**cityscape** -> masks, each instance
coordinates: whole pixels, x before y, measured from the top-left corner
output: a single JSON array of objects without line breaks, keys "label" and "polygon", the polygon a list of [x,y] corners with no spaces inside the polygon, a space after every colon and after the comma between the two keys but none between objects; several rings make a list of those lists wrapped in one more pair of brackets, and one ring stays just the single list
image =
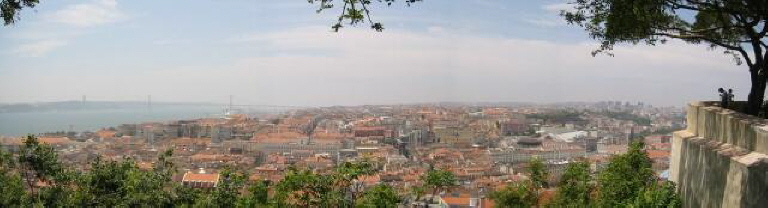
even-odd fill
[{"label": "cityscape", "polygon": [[[642,141],[652,162],[655,174],[662,178],[668,177],[671,145],[671,132],[683,129],[686,121],[683,109],[678,107],[655,107],[639,102],[605,101],[593,103],[581,102],[543,104],[472,105],[459,103],[446,103],[411,105],[340,106],[297,109],[279,113],[253,115],[232,113],[237,112],[237,108],[228,108],[218,117],[125,124],[84,132],[60,131],[35,134],[39,143],[53,146],[64,165],[83,171],[87,170],[95,158],[116,162],[131,157],[140,169],[149,170],[157,166],[157,156],[170,149],[174,155],[165,159],[173,162],[180,171],[172,177],[174,182],[193,188],[209,189],[218,185],[223,167],[232,167],[246,171],[247,181],[256,182],[267,180],[276,183],[284,179],[289,168],[298,168],[323,173],[332,171],[344,163],[364,160],[376,162],[381,171],[358,179],[362,186],[369,187],[385,183],[400,193],[407,193],[415,187],[424,186],[421,176],[431,168],[445,169],[455,175],[458,185],[440,196],[406,197],[407,204],[446,205],[492,207],[489,192],[510,183],[529,180],[526,170],[534,157],[540,159],[549,173],[547,183],[552,187],[556,186],[568,163],[584,160],[589,162],[591,169],[598,171],[605,167],[612,156],[626,153],[630,143]],[[3,137],[0,143],[5,151],[17,152],[24,148],[25,137]],[[543,200],[550,200],[556,189],[550,188],[542,191]]]},{"label": "cityscape", "polygon": [[343,208],[700,208],[768,208],[768,0],[348,0],[262,1],[255,0],[199,1],[81,0],[0,0],[0,195],[0,207]]}]

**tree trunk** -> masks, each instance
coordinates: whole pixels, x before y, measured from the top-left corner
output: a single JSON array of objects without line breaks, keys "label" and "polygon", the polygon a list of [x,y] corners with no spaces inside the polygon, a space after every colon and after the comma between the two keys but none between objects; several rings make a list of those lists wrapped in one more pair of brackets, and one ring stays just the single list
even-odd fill
[{"label": "tree trunk", "polygon": [[749,95],[748,94],[747,104],[745,108],[745,113],[752,115],[758,115],[762,108],[766,86],[766,77],[765,72],[759,73],[763,64],[761,63],[756,63],[752,69],[750,69],[751,83],[751,87]]}]

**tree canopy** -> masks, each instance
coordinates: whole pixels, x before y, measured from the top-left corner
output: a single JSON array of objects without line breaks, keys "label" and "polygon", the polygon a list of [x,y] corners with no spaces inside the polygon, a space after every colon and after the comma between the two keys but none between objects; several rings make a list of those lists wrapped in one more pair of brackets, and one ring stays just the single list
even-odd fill
[{"label": "tree canopy", "polygon": [[5,26],[13,24],[18,20],[19,12],[25,8],[32,8],[36,6],[39,2],[39,0],[0,0],[0,16],[2,16],[4,22],[3,23]]},{"label": "tree canopy", "polygon": [[531,207],[535,206],[538,202],[538,198],[536,193],[532,192],[532,183],[515,183],[510,185],[509,185],[500,190],[496,191],[490,193],[489,197],[493,200],[498,207],[503,208],[524,208]]},{"label": "tree canopy", "polygon": [[[332,10],[337,9],[340,5],[340,14],[335,24],[331,27],[336,33],[342,28],[345,23],[352,26],[368,23],[371,28],[379,32],[384,30],[383,24],[380,22],[374,22],[373,18],[371,18],[371,11],[372,3],[377,3],[386,4],[386,6],[390,6],[398,0],[343,0],[340,2],[335,2],[332,0],[307,0],[310,3],[318,5],[317,14],[327,10]],[[408,6],[421,0],[401,0]]]},{"label": "tree canopy", "polygon": [[643,143],[638,142],[630,145],[628,152],[625,154],[613,157],[607,167],[601,173],[598,178],[600,203],[604,206],[609,207],[618,206],[634,199],[643,188],[654,184],[656,179],[651,167],[652,162],[643,149]]},{"label": "tree canopy", "polygon": [[549,173],[547,168],[541,159],[535,157],[530,160],[528,170],[530,178],[532,182],[533,187],[537,189],[544,188],[548,187]]},{"label": "tree canopy", "polygon": [[539,199],[541,190],[536,184],[541,184],[539,177],[534,176],[543,165],[536,165],[542,161],[531,160],[527,173],[531,174],[531,180],[512,183],[501,189],[491,192],[489,196],[500,207],[530,207],[535,206],[558,207],[576,207],[580,208],[589,207],[682,207],[682,202],[675,191],[674,182],[662,181],[655,177],[651,168],[651,162],[643,148],[643,143],[633,143],[627,153],[615,156],[611,159],[606,168],[601,170],[595,177],[590,169],[590,164],[585,161],[578,161],[570,162],[560,178],[559,185],[556,189],[554,199],[547,204],[540,204],[545,202]]},{"label": "tree canopy", "polygon": [[364,192],[363,197],[359,201],[357,207],[366,208],[394,208],[398,207],[398,203],[400,203],[401,199],[391,186],[381,184],[375,186],[368,190]]},{"label": "tree canopy", "polygon": [[16,155],[0,150],[0,207],[181,207],[367,207],[394,207],[402,201],[400,197],[390,185],[382,184],[364,188],[357,178],[377,173],[376,164],[367,160],[343,163],[334,171],[321,174],[306,169],[290,168],[284,179],[273,185],[268,181],[247,181],[247,174],[232,167],[225,167],[220,172],[220,181],[216,187],[206,191],[185,186],[171,180],[172,176],[178,172],[170,159],[174,154],[169,150],[160,154],[152,169],[140,169],[133,158],[127,157],[117,160],[107,160],[97,157],[90,163],[86,171],[73,170],[59,162],[58,156],[52,147],[39,143],[36,137],[29,135]]},{"label": "tree canopy", "polygon": [[[206,191],[185,186],[170,179],[178,171],[169,159],[174,155],[170,150],[160,154],[152,169],[140,169],[132,158],[127,157],[117,161],[96,157],[90,164],[87,171],[75,171],[60,163],[57,155],[50,146],[39,143],[35,137],[29,136],[16,156],[0,150],[0,207],[134,207],[139,206],[162,207],[396,207],[403,201],[402,195],[386,184],[363,187],[358,178],[378,172],[376,163],[366,160],[344,163],[334,171],[319,173],[305,169],[289,168],[284,178],[274,184],[268,181],[246,181],[247,174],[232,167],[226,167],[219,173],[221,178],[217,187]],[[571,162],[561,178],[552,207],[680,207],[682,203],[676,193],[673,182],[659,182],[650,168],[650,160],[642,148],[642,143],[635,143],[626,154],[613,157],[607,167],[593,179],[588,162]],[[540,160],[532,160],[528,170],[531,180],[511,184],[505,188],[492,192],[488,195],[501,207],[521,207],[540,206],[539,198],[547,177],[546,165]],[[442,169],[430,169],[421,178],[424,187],[417,186],[414,190],[414,195],[420,195],[431,189],[433,198],[439,193],[457,185],[456,176],[450,171]]]},{"label": "tree canopy", "polygon": [[561,12],[567,22],[584,28],[591,38],[600,41],[601,45],[593,54],[605,52],[611,55],[610,51],[615,45],[624,43],[653,45],[662,44],[673,39],[680,40],[693,44],[706,44],[713,48],[723,48],[727,54],[732,54],[737,64],[746,63],[749,68],[752,85],[748,98],[748,104],[745,111],[756,116],[763,101],[768,75],[764,72],[768,67],[768,46],[766,42],[768,11],[768,1],[762,0],[579,0],[572,3],[574,10],[565,10]]},{"label": "tree canopy", "polygon": [[423,181],[424,185],[432,189],[432,200],[439,192],[443,191],[449,187],[455,186],[457,182],[455,175],[451,172],[447,170],[441,169],[433,169],[428,171],[422,176],[421,180]]},{"label": "tree canopy", "polygon": [[580,161],[571,163],[567,166],[561,178],[555,197],[554,204],[563,206],[564,207],[569,207],[566,205],[570,205],[573,207],[587,207],[592,202],[591,198],[592,198],[591,194],[594,188],[590,181],[591,177],[589,163],[584,161]]}]

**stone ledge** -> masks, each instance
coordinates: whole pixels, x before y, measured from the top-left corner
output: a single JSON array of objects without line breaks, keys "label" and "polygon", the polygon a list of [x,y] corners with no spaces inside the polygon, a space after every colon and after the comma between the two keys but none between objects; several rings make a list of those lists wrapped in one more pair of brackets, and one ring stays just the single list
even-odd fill
[{"label": "stone ledge", "polygon": [[677,190],[683,199],[684,207],[760,207],[768,203],[768,197],[765,197],[768,185],[768,155],[748,150],[736,145],[716,141],[698,136],[694,136],[689,132],[680,131],[673,134],[673,141],[670,179],[678,184]]},{"label": "stone ledge", "polygon": [[[689,134],[707,139],[713,141],[731,144],[750,151],[755,151],[764,154],[768,154],[768,120],[726,109],[716,106],[717,102],[712,102],[703,101],[699,102],[693,102],[688,105],[688,113],[687,118],[688,126],[686,130]],[[686,138],[689,135],[679,135]]]},{"label": "stone ledge", "polygon": [[[701,137],[677,137],[684,140],[688,140],[689,144],[696,144],[705,149],[707,149],[717,153],[721,156],[725,156],[729,157],[736,162],[742,163],[747,166],[753,163],[752,160],[743,160],[741,159],[746,156],[750,156],[750,158],[764,158],[768,159],[768,155],[760,153],[750,151],[741,147],[732,144],[719,142],[708,139]],[[746,161],[750,161],[752,163],[745,163]]]},{"label": "stone ledge", "polygon": [[679,131],[673,132],[673,136],[676,136],[680,138],[685,138],[685,139],[693,137],[697,136],[696,135],[686,130],[683,130]]},{"label": "stone ledge", "polygon": [[739,157],[736,157],[735,160],[743,164],[748,167],[755,167],[763,165],[768,164],[768,155],[760,153],[753,152]]},{"label": "stone ledge", "polygon": [[[677,190],[683,199],[683,207],[764,207],[768,202],[768,159],[768,120],[726,109],[717,106],[718,102],[703,102],[691,102],[687,109],[687,118],[688,126],[686,130],[673,132],[672,147],[670,161],[670,180],[678,183]],[[744,103],[736,103],[737,106]]]}]

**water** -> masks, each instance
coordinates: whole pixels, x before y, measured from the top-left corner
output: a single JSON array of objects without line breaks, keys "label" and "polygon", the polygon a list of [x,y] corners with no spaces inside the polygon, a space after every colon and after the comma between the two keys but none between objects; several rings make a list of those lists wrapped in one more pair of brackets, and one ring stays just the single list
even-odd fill
[{"label": "water", "polygon": [[146,107],[136,107],[113,109],[83,110],[36,112],[4,113],[0,113],[0,136],[22,136],[31,133],[35,134],[37,133],[74,130],[75,131],[95,131],[104,127],[117,126],[121,124],[129,124],[156,121],[165,121],[202,118],[211,117],[220,117],[223,111],[223,107],[205,106],[154,106],[151,110]]}]

